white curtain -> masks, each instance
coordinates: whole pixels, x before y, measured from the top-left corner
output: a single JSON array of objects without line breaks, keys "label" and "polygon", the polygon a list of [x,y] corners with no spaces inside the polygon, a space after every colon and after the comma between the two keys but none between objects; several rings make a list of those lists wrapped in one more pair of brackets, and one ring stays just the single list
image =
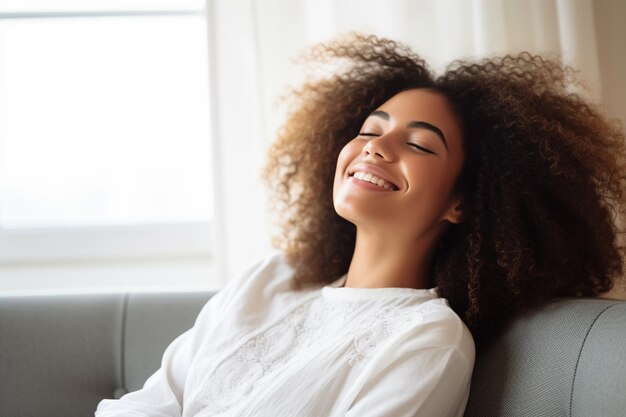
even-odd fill
[{"label": "white curtain", "polygon": [[299,51],[311,43],[328,39],[339,33],[355,30],[381,35],[406,43],[426,59],[435,71],[440,71],[455,58],[486,56],[524,50],[553,55],[580,69],[588,89],[580,91],[595,102],[607,104],[607,111],[626,121],[626,91],[621,74],[626,74],[626,52],[621,42],[626,36],[622,23],[626,17],[626,3],[619,0],[593,1],[589,0],[271,0],[209,0],[209,17],[215,48],[218,111],[216,117],[221,165],[221,211],[223,220],[222,257],[226,279],[270,249],[263,191],[258,182],[258,173],[262,165],[265,152],[283,115],[275,106],[275,99],[287,85],[298,82],[299,69],[291,61]]}]

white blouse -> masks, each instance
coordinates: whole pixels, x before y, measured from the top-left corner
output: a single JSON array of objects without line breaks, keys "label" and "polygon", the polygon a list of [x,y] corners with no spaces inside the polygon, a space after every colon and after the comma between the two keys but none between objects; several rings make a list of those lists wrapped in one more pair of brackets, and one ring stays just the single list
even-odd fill
[{"label": "white blouse", "polygon": [[444,298],[439,298],[435,289],[341,287],[346,279],[345,275],[331,284],[298,291],[289,288],[294,271],[278,253],[258,263],[214,295],[202,309],[193,327],[173,341],[164,352],[161,366],[146,382],[142,389],[127,394],[118,400],[101,400],[96,412],[97,417],[133,416],[232,417],[393,417],[440,416],[461,417],[467,402],[475,352],[472,335]]}]

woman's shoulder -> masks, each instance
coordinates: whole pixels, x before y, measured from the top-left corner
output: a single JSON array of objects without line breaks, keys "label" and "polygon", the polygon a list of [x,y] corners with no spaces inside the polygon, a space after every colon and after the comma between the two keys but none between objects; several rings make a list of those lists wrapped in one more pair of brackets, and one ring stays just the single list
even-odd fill
[{"label": "woman's shoulder", "polygon": [[228,283],[225,287],[235,287],[245,291],[265,289],[265,292],[277,290],[283,287],[291,281],[294,271],[293,269],[286,261],[283,253],[278,251],[272,251],[253,262]]},{"label": "woman's shoulder", "polygon": [[460,317],[450,306],[447,299],[443,298],[433,298],[415,307],[414,312],[419,318],[414,326],[409,329],[406,339],[406,344],[405,348],[410,350],[414,349],[435,348],[453,350],[463,354],[468,360],[473,362],[475,353],[475,346],[472,334],[469,329]]},{"label": "woman's shoulder", "polygon": [[272,299],[278,294],[289,292],[292,286],[293,268],[286,262],[283,254],[277,251],[273,251],[257,259],[227,282],[225,286],[218,291],[216,297],[220,298],[225,309],[232,305],[242,307],[250,301],[254,304],[260,306]]},{"label": "woman's shoulder", "polygon": [[[196,322],[200,327],[207,328],[224,325],[232,326],[240,318],[251,322],[262,317],[266,317],[268,312],[282,306],[281,299],[279,293],[288,291],[290,281],[294,271],[285,261],[282,253],[274,251],[256,260],[240,272],[215,294],[205,305],[201,311]],[[220,316],[220,320],[213,319]]]}]

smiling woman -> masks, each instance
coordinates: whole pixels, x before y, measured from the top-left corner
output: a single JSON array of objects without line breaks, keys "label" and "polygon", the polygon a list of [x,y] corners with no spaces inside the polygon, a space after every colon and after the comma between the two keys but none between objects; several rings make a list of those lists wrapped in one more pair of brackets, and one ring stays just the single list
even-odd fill
[{"label": "smiling woman", "polygon": [[623,267],[613,215],[624,210],[626,177],[624,134],[581,99],[565,92],[565,71],[553,62],[525,54],[475,63],[457,62],[442,76],[436,79],[417,55],[393,41],[358,35],[313,47],[312,57],[324,61],[340,58],[352,64],[328,78],[310,82],[293,94],[294,107],[270,152],[265,178],[272,190],[283,232],[276,243],[284,251],[260,262],[206,303],[193,328],[175,340],[165,351],[161,367],[140,390],[99,404],[97,417],[125,416],[131,411],[143,416],[366,417],[464,416],[475,359],[475,343],[482,348],[517,314],[561,295],[592,295],[609,288]]},{"label": "smiling woman", "polygon": [[356,138],[347,143],[339,154],[334,181],[334,207],[339,216],[358,226],[355,254],[348,275],[347,286],[431,288],[429,267],[432,249],[441,238],[451,223],[459,223],[463,214],[459,209],[460,199],[458,195],[451,195],[451,190],[463,164],[463,156],[460,127],[450,105],[442,94],[427,89],[410,89],[397,94],[385,102],[366,119]]},{"label": "smiling woman", "polygon": [[[487,345],[512,317],[558,296],[575,295],[594,296],[610,289],[623,272],[621,230],[616,220],[626,209],[626,172],[624,134],[618,123],[606,119],[596,107],[569,90],[577,81],[572,70],[540,56],[524,53],[479,61],[457,61],[450,64],[444,74],[435,78],[424,61],[408,48],[393,41],[360,35],[349,35],[344,39],[314,46],[305,57],[314,62],[350,64],[345,71],[328,78],[310,81],[291,95],[291,111],[271,152],[264,178],[274,192],[271,199],[282,231],[274,239],[296,271],[295,278],[302,287],[347,273],[350,285],[370,286],[398,284],[414,288],[436,287],[471,330],[479,347]],[[398,189],[390,193],[367,193],[358,176],[371,180],[367,173],[395,184]],[[381,241],[362,253],[357,249],[373,224]],[[398,267],[397,274],[368,279],[388,261]]]}]

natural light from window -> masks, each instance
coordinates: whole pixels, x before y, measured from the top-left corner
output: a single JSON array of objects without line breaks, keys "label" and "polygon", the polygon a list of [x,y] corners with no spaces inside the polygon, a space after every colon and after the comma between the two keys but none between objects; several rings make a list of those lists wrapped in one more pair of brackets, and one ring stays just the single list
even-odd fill
[{"label": "natural light from window", "polygon": [[[0,216],[2,229],[53,228],[142,224],[209,222],[212,218],[208,70],[206,25],[203,16],[153,16],[149,17],[127,16],[7,19],[0,20]],[[21,3],[24,9],[40,7],[47,2],[5,2],[4,11],[11,11],[11,6]],[[90,5],[102,6],[101,2],[66,2],[54,4],[90,9]],[[128,2],[130,8],[148,3]],[[182,8],[199,2],[180,2]]]}]

